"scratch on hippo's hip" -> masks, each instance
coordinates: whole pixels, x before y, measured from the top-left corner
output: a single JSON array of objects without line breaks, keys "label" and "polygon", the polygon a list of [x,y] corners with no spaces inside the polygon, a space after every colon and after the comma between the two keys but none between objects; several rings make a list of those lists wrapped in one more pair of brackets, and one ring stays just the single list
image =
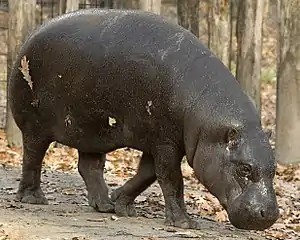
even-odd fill
[{"label": "scratch on hippo's hip", "polygon": [[29,71],[29,60],[26,59],[26,56],[23,56],[22,60],[21,58],[21,67],[19,67],[19,69],[22,73],[23,74],[23,78],[27,83],[31,90],[33,91],[33,83],[31,79],[31,77]]},{"label": "scratch on hippo's hip", "polygon": [[71,117],[68,113],[65,118],[65,126],[67,127],[71,125],[72,124]]},{"label": "scratch on hippo's hip", "polygon": [[[169,54],[170,53],[178,52],[181,48],[182,43],[184,39],[184,33],[176,33],[168,39],[168,41],[169,47],[166,49],[160,49],[159,52],[161,55],[161,59],[164,60]],[[175,44],[174,42],[175,39]]]},{"label": "scratch on hippo's hip", "polygon": [[36,100],[36,95],[33,90],[33,83],[31,75],[30,76],[29,59],[28,61],[26,57],[25,54],[21,60],[21,67],[19,67],[19,69],[23,75],[23,78],[27,83],[31,91],[33,98],[33,99],[30,104],[34,107],[37,108],[39,104],[39,100],[37,98]]},{"label": "scratch on hippo's hip", "polygon": [[109,117],[108,121],[110,126],[112,127],[116,127],[116,124],[117,122],[115,118],[109,116]]},{"label": "scratch on hippo's hip", "polygon": [[153,105],[152,101],[147,101],[146,109],[148,113],[148,114],[150,117],[152,113],[151,112],[151,106]]}]

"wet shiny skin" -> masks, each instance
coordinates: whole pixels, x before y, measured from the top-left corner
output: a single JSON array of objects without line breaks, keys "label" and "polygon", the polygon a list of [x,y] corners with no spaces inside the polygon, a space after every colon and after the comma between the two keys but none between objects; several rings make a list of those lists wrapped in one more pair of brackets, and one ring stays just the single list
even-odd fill
[{"label": "wet shiny skin", "polygon": [[[232,224],[238,228],[246,229],[263,230],[270,227],[275,223],[279,216],[279,211],[277,203],[275,199],[275,195],[272,191],[271,196],[262,194],[262,193],[257,186],[249,186],[249,189],[245,191],[245,194],[242,194],[232,202],[230,207],[227,209],[229,218]],[[272,188],[269,185],[268,188]],[[261,195],[258,198],[257,195]]]},{"label": "wet shiny skin", "polygon": [[[17,195],[19,201],[35,204],[46,204],[47,200],[40,186],[41,170],[43,158],[50,143],[56,141],[77,149],[79,154],[78,170],[87,187],[89,204],[99,212],[114,212],[120,216],[135,216],[134,199],[157,180],[164,194],[166,224],[183,228],[201,229],[201,224],[190,218],[186,211],[183,191],[184,187],[180,165],[184,154],[195,171],[196,176],[220,201],[227,209],[231,222],[239,228],[252,229],[264,229],[275,221],[278,210],[272,182],[275,172],[274,158],[266,134],[262,131],[257,111],[234,77],[221,61],[190,32],[158,15],[138,11],[87,9],[64,15],[50,21],[36,30],[22,47],[11,74],[8,86],[12,112],[18,126],[22,131],[24,148],[22,177]],[[105,154],[114,150],[125,146],[141,150],[143,154],[136,175],[113,193],[110,200],[104,177]],[[19,69],[19,64],[24,55],[28,60],[33,87],[31,90]],[[111,118],[115,122],[110,124]]]},{"label": "wet shiny skin", "polygon": [[[245,127],[236,125],[236,129],[238,129],[227,143],[214,148],[214,158],[209,161],[204,161],[199,166],[199,158],[205,156],[206,160],[212,155],[200,150],[206,148],[204,143],[199,140],[197,150],[194,158],[194,168],[200,180],[219,200],[223,207],[227,210],[230,222],[238,228],[252,230],[262,230],[267,228],[274,224],[279,216],[279,211],[273,183],[275,172],[275,168],[273,151],[268,141],[268,136],[261,130],[256,132],[251,130],[255,125]],[[211,174],[216,171],[220,173],[218,176]]]}]

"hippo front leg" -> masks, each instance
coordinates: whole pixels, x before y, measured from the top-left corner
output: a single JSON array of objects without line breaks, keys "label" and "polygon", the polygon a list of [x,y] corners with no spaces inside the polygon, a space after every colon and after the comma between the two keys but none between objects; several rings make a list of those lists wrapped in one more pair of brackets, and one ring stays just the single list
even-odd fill
[{"label": "hippo front leg", "polygon": [[103,174],[106,158],[105,154],[100,154],[86,153],[78,151],[79,153],[79,157],[78,168],[79,172],[83,179],[85,183],[87,188],[88,194],[89,205],[95,209],[100,212],[110,213],[114,212],[114,206],[113,202],[109,199],[108,194],[108,189],[104,179]]},{"label": "hippo front leg", "polygon": [[156,148],[154,154],[155,164],[155,168],[157,179],[162,190],[165,201],[165,205],[166,219],[165,224],[168,225],[183,228],[200,229],[200,224],[189,217],[187,213],[186,208],[184,200],[183,178],[181,170],[181,163],[183,155],[177,148],[171,145],[164,145]]}]

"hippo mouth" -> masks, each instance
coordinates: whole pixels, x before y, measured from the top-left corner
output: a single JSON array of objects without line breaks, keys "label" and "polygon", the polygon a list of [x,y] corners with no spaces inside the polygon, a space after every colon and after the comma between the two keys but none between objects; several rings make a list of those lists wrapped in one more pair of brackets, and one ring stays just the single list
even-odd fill
[{"label": "hippo mouth", "polygon": [[278,207],[276,202],[270,200],[263,204],[256,203],[254,204],[244,199],[242,195],[233,201],[229,206],[224,206],[228,214],[229,220],[233,226],[240,229],[249,230],[264,230],[270,227],[275,223],[279,216],[279,212]]}]

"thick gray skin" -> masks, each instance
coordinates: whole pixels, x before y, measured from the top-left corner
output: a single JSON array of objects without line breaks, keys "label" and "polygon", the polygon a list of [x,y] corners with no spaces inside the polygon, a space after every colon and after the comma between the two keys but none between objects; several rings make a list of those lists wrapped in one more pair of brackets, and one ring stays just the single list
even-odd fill
[{"label": "thick gray skin", "polygon": [[[59,17],[38,29],[23,46],[10,78],[9,94],[13,116],[23,135],[24,152],[23,159],[23,173],[17,196],[21,202],[46,205],[47,201],[40,187],[41,166],[45,151],[53,140],[77,149],[79,153],[79,171],[87,186],[90,205],[101,212],[115,212],[121,216],[135,216],[133,203],[135,198],[157,179],[162,189],[165,201],[167,224],[184,228],[201,228],[197,222],[190,219],[186,211],[183,195],[183,181],[180,166],[182,158],[186,155],[189,163],[199,180],[216,196],[227,211],[232,224],[238,228],[262,230],[271,226],[278,219],[278,208],[272,181],[275,174],[274,156],[266,135],[262,130],[258,114],[252,104],[230,72],[199,40],[186,30],[154,14],[135,11],[103,10],[89,10],[75,12]],[[106,153],[125,146],[143,151],[143,155],[136,175],[112,194],[113,203],[108,196],[107,186],[103,178],[103,171]],[[32,91],[19,69],[22,56],[27,56],[33,83]],[[110,123],[108,119],[115,120],[115,124]]]}]

